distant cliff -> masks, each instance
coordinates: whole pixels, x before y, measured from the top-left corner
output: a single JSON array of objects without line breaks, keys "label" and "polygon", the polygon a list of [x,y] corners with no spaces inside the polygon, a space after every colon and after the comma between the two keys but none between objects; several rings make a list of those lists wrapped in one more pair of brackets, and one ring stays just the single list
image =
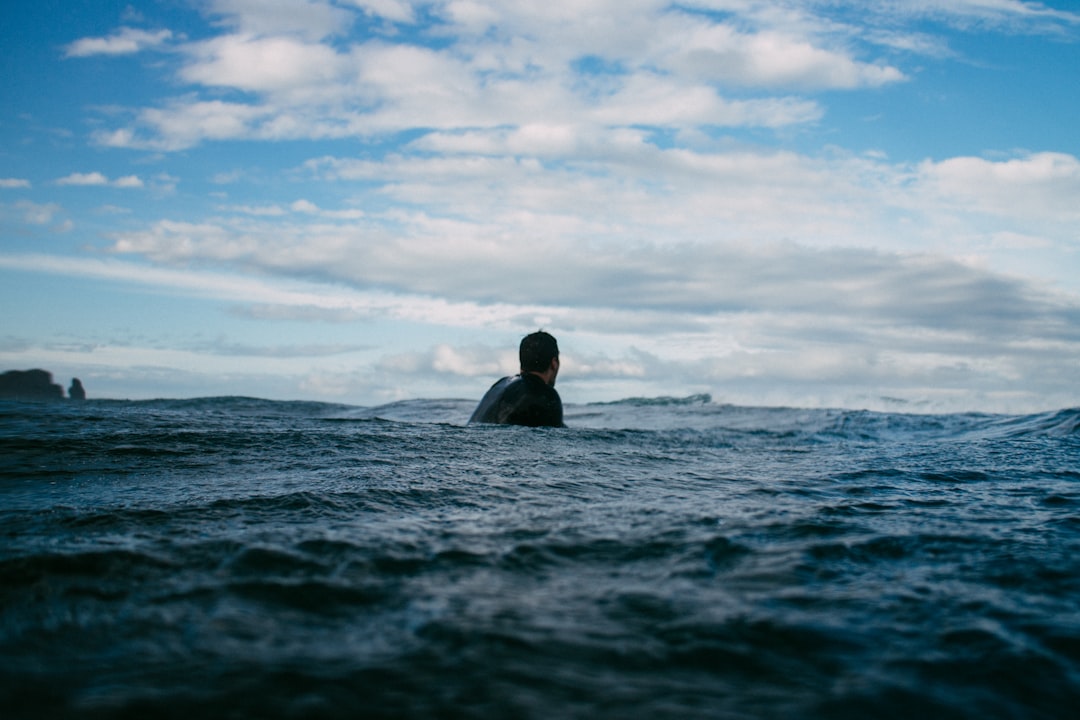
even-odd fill
[{"label": "distant cliff", "polygon": [[15,400],[59,400],[64,399],[64,391],[61,385],[52,382],[52,373],[39,369],[33,369],[24,371],[13,370],[0,374],[0,399]]}]

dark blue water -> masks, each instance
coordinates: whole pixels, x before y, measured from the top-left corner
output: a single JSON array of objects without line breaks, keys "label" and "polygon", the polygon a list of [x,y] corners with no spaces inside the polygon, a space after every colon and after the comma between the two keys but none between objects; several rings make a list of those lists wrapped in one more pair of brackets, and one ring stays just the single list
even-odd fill
[{"label": "dark blue water", "polygon": [[6,718],[98,717],[713,718],[1061,718],[1080,708],[1080,409],[1031,416],[911,415],[720,406],[703,397],[568,407],[568,430],[465,425],[472,401],[416,401],[374,409],[229,398],[188,401],[0,404],[0,715]]}]

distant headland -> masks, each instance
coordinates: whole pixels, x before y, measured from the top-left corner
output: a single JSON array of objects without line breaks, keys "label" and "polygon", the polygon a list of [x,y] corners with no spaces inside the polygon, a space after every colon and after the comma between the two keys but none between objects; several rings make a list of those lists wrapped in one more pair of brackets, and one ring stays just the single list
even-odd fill
[{"label": "distant headland", "polygon": [[[61,400],[65,399],[65,394],[62,386],[53,382],[52,373],[41,369],[22,370],[12,370],[0,374],[0,399],[24,401],[38,401]],[[69,388],[67,398],[73,400],[86,400],[86,392],[78,378],[73,378]]]}]

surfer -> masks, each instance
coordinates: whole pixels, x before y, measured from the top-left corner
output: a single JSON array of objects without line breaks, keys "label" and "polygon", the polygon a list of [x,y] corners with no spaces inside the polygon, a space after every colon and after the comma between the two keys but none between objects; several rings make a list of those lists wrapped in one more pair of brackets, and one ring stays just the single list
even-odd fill
[{"label": "surfer", "polygon": [[489,423],[522,425],[536,427],[541,426],[564,427],[562,401],[554,386],[560,365],[557,342],[553,336],[542,330],[523,337],[519,347],[520,374],[503,378],[492,385],[480,402],[470,419],[469,423]]}]

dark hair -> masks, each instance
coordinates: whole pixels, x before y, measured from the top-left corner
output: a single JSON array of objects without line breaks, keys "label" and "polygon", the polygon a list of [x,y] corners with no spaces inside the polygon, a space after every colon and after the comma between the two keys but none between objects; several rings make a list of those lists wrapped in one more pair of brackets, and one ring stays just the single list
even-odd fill
[{"label": "dark hair", "polygon": [[549,368],[552,360],[560,356],[556,340],[553,336],[541,330],[523,337],[519,347],[519,355],[522,372],[544,372]]}]

